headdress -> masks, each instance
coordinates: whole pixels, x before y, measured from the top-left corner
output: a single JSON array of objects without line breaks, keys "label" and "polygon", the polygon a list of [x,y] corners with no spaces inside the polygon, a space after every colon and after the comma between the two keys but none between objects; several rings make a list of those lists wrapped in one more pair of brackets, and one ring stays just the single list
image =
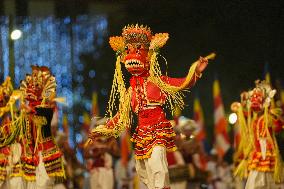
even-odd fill
[{"label": "headdress", "polygon": [[122,31],[122,36],[125,44],[142,44],[146,47],[149,48],[152,37],[152,33],[149,27],[141,25],[142,26],[138,26],[138,24],[134,25],[129,25],[124,27]]},{"label": "headdress", "polygon": [[264,99],[264,104],[265,106],[269,106],[271,102],[271,101],[276,93],[276,90],[271,88],[271,85],[267,82],[264,80],[265,81],[256,80],[255,83],[256,87],[252,90],[251,90],[247,93],[249,94],[249,98],[255,93],[261,93]]},{"label": "headdress", "polygon": [[122,36],[120,36],[110,37],[109,41],[111,48],[115,51],[120,54],[120,53],[124,54],[125,52],[125,48],[127,44],[144,44],[147,49],[156,51],[165,45],[169,37],[168,33],[158,33],[154,35],[152,35],[151,29],[147,26],[146,26],[135,24],[137,25],[128,25],[123,28],[122,32]]},{"label": "headdress", "polygon": [[32,73],[31,75],[27,74],[25,80],[21,81],[20,88],[20,89],[23,93],[25,99],[31,104],[28,105],[35,106],[45,106],[43,107],[51,106],[54,99],[56,95],[56,81],[54,76],[53,76],[48,68],[44,66],[40,67],[41,66],[32,66]]}]

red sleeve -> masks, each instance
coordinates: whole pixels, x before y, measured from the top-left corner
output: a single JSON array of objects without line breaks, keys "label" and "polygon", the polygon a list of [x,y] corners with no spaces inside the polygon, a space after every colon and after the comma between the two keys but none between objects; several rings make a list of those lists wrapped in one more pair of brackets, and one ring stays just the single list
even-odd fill
[{"label": "red sleeve", "polygon": [[181,86],[186,82],[187,82],[185,88],[191,88],[201,76],[198,76],[195,72],[193,76],[189,81],[186,81],[186,77],[182,78],[173,78],[166,76],[161,76],[161,79],[166,83],[172,86],[180,87]]}]

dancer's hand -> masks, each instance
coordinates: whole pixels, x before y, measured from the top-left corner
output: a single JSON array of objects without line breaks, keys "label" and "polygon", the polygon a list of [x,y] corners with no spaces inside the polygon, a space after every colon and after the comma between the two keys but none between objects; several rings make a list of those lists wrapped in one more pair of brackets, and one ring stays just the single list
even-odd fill
[{"label": "dancer's hand", "polygon": [[203,57],[200,57],[198,63],[197,68],[196,66],[196,70],[197,74],[199,74],[203,72],[204,71],[208,64],[208,59]]}]

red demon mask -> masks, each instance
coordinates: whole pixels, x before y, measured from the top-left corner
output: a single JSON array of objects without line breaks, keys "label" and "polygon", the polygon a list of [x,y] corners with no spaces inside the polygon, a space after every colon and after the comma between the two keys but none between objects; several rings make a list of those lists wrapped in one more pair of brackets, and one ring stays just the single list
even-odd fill
[{"label": "red demon mask", "polygon": [[252,91],[252,95],[250,97],[251,105],[251,109],[254,111],[261,111],[263,109],[264,97],[263,91],[259,88],[256,88]]}]

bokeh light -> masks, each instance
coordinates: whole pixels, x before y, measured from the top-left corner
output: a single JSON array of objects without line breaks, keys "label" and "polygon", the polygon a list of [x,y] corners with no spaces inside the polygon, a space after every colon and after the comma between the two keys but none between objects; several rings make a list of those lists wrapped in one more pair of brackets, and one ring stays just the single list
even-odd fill
[{"label": "bokeh light", "polygon": [[11,32],[11,36],[10,36],[12,40],[17,40],[21,38],[22,36],[22,31],[17,29],[16,29]]},{"label": "bokeh light", "polygon": [[237,120],[237,114],[235,113],[231,113],[229,116],[229,123],[231,124],[235,124]]}]

